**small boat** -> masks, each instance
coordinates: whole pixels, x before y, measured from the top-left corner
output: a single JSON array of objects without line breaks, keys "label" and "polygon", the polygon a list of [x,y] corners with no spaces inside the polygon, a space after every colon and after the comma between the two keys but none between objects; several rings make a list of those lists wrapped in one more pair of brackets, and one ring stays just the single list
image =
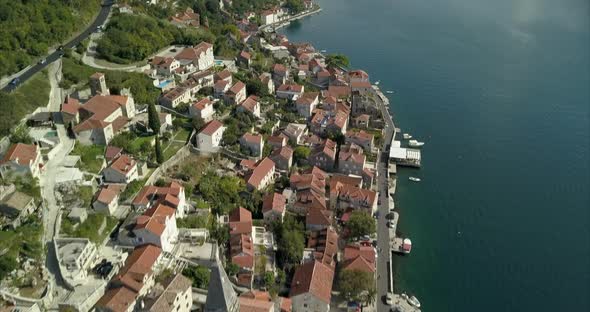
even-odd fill
[{"label": "small boat", "polygon": [[395,93],[393,92],[395,91],[386,91],[386,93],[391,94]]},{"label": "small boat", "polygon": [[409,303],[417,308],[420,308],[421,306],[421,305],[419,301],[415,296],[411,296],[408,300]]},{"label": "small boat", "polygon": [[377,81],[373,84],[376,85],[378,86],[380,83],[380,81]]},{"label": "small boat", "polygon": [[408,145],[411,147],[420,147],[424,145],[424,142],[420,142],[416,140],[409,140]]},{"label": "small boat", "polygon": [[415,182],[420,182],[421,180],[420,178],[414,177],[409,177],[409,180]]},{"label": "small boat", "polygon": [[403,134],[403,139],[411,139],[412,137],[410,134],[406,133]]},{"label": "small boat", "polygon": [[324,49],[319,51],[322,53],[326,53],[328,51]]}]

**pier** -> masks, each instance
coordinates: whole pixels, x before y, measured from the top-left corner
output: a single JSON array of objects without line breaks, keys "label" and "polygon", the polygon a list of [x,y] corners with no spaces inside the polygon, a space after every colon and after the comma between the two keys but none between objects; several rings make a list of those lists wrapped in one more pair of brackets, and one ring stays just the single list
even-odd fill
[{"label": "pier", "polygon": [[392,252],[403,254],[409,254],[411,250],[411,242],[408,238],[394,237],[392,240],[391,244],[391,248]]}]

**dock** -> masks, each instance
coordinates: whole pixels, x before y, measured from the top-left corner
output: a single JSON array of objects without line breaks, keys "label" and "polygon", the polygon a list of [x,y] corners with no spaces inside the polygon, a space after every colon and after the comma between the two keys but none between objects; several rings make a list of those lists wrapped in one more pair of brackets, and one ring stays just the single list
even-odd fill
[{"label": "dock", "polygon": [[399,166],[403,166],[419,168],[421,167],[421,151],[418,149],[414,149],[401,147],[401,141],[392,140],[391,147],[389,153],[389,159]]},{"label": "dock", "polygon": [[406,294],[394,294],[393,302],[392,307],[392,311],[399,312],[421,312],[421,309],[410,302]]},{"label": "dock", "polygon": [[391,246],[391,251],[395,253],[404,254],[409,254],[411,250],[411,241],[407,238],[395,237],[392,239]]}]

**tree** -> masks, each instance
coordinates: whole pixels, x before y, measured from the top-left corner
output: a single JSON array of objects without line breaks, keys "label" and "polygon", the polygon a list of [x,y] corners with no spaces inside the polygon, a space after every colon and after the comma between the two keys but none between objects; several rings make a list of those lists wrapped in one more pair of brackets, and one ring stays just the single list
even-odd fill
[{"label": "tree", "polygon": [[160,131],[161,124],[160,122],[159,115],[153,102],[150,102],[148,106],[148,123],[149,127],[154,133],[158,134]]},{"label": "tree", "polygon": [[328,54],[325,59],[326,65],[329,67],[340,67],[345,68],[349,66],[350,64],[349,60],[347,56],[342,54]]},{"label": "tree", "polygon": [[376,293],[376,287],[373,273],[356,270],[342,270],[339,275],[338,280],[339,289],[346,299],[362,303],[366,305],[373,301]]},{"label": "tree", "polygon": [[303,250],[305,247],[304,228],[301,222],[297,221],[293,216],[287,215],[284,219],[283,223],[278,223],[275,227],[275,234],[278,242],[277,259],[280,265],[287,268],[295,266],[301,261]]},{"label": "tree", "polygon": [[226,265],[226,272],[228,276],[234,276],[238,273],[239,269],[239,266],[231,262]]},{"label": "tree", "polygon": [[156,162],[157,160],[158,164],[162,164],[164,161],[164,159],[161,147],[160,140],[159,136],[156,135],[155,148],[156,158]]},{"label": "tree", "polygon": [[293,154],[294,158],[294,160],[297,164],[301,165],[303,160],[305,160],[309,157],[311,153],[311,149],[309,147],[303,146],[297,146],[294,150]]},{"label": "tree", "polygon": [[303,0],[287,0],[285,4],[285,6],[291,10],[291,12],[295,14],[300,12],[303,11],[304,7],[304,5]]},{"label": "tree", "polygon": [[268,94],[268,87],[262,83],[259,79],[250,79],[246,81],[246,85],[247,93],[250,94],[256,95],[260,97],[264,96]]},{"label": "tree", "polygon": [[208,288],[210,277],[210,273],[209,269],[203,266],[187,266],[181,273],[192,280],[192,286],[197,288],[206,289]]},{"label": "tree", "polygon": [[29,134],[28,129],[28,127],[24,126],[20,126],[16,127],[14,131],[10,137],[10,142],[14,144],[18,143],[31,144],[33,140]]},{"label": "tree", "polygon": [[346,225],[350,232],[350,237],[354,238],[355,237],[359,237],[365,235],[369,235],[375,233],[376,229],[375,221],[371,215],[363,211],[353,211]]}]

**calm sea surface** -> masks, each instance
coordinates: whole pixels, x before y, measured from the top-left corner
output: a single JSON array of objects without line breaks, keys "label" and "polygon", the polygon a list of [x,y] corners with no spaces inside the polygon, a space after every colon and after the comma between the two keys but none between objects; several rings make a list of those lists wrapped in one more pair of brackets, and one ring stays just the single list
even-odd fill
[{"label": "calm sea surface", "polygon": [[[583,0],[319,0],[324,12],[295,23],[282,31],[293,41],[310,41],[316,48],[349,55],[353,67],[367,70],[373,81],[381,80],[381,89],[396,91],[390,96],[396,126],[426,142],[423,151],[423,168],[419,170],[404,169],[400,173],[396,203],[401,215],[400,230],[414,241],[412,255],[396,258],[396,289],[416,294],[427,311],[590,311],[590,200],[589,196],[590,18],[590,1]],[[407,181],[409,175],[422,177],[422,183],[413,184]]]}]

